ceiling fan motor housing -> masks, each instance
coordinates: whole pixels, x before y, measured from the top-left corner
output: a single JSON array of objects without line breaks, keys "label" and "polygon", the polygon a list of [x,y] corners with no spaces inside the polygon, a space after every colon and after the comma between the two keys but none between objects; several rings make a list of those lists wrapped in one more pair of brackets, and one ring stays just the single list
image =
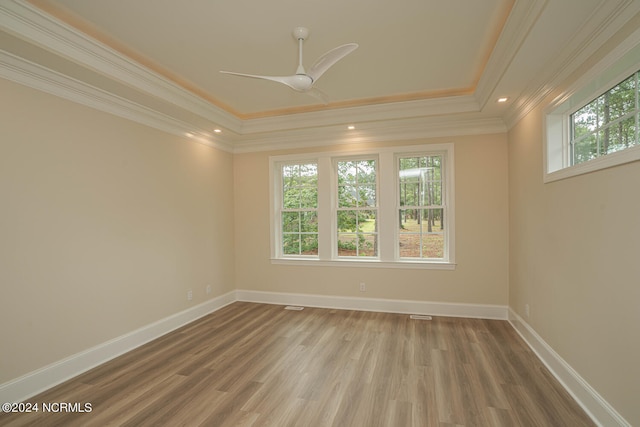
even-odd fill
[{"label": "ceiling fan motor housing", "polygon": [[294,76],[290,77],[288,82],[289,86],[298,91],[306,91],[310,89],[313,83],[313,79],[309,76],[305,74],[297,74]]}]

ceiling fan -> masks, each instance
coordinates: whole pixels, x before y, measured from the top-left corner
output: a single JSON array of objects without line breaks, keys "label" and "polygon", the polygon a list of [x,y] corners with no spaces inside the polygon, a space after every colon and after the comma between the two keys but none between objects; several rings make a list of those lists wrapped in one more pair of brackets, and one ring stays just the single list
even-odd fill
[{"label": "ceiling fan", "polygon": [[296,27],[293,31],[293,37],[298,41],[299,49],[299,58],[298,67],[295,74],[287,76],[268,76],[247,74],[227,71],[220,71],[221,73],[239,76],[273,81],[284,84],[296,91],[307,93],[321,100],[326,104],[328,103],[326,95],[318,89],[314,87],[315,82],[332,66],[359,46],[355,43],[351,43],[339,46],[327,52],[318,59],[307,73],[303,65],[303,42],[308,38],[309,30],[304,27]]}]

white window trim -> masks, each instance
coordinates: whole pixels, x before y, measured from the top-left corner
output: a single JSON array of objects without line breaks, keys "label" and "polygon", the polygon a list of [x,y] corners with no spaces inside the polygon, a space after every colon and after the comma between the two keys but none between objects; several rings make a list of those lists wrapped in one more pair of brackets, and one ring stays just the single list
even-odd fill
[{"label": "white window trim", "polygon": [[[452,188],[449,184],[449,180],[454,178],[449,177],[447,169],[452,166],[447,160],[449,155],[454,155],[444,150],[439,152],[433,151],[427,155],[442,155],[443,161],[441,174],[444,176],[444,184],[443,189],[444,195],[442,208],[448,211],[450,200],[448,196]],[[398,174],[399,176],[399,159],[403,157],[421,156],[425,154],[424,150],[420,152],[409,151],[404,152],[396,152],[394,158],[396,168],[395,172],[396,176],[395,189],[395,208],[394,215],[396,215],[400,209],[400,195],[398,191],[399,185]],[[451,249],[453,239],[450,239],[450,233],[454,232],[448,225],[444,230],[444,238],[445,244],[443,258],[449,261],[453,256]],[[398,245],[394,244],[394,258],[403,261],[416,262],[409,258],[401,258]],[[394,241],[398,243],[400,236],[399,230],[394,226]],[[440,259],[426,259],[418,262],[440,262]],[[398,218],[396,217],[396,223]]]},{"label": "white window trim", "polygon": [[[304,157],[299,157],[288,160],[283,159],[270,167],[270,193],[270,226],[272,230],[271,235],[271,257],[285,257],[280,246],[275,238],[282,235],[282,225],[278,214],[279,208],[282,204],[282,191],[273,192],[273,188],[282,188],[283,185],[282,176],[278,168],[287,164],[317,163],[317,159]],[[314,255],[296,255],[295,259],[315,259]],[[286,255],[288,258],[290,255]]]},{"label": "white window trim", "polygon": [[[380,215],[380,181],[379,177],[380,167],[380,162],[379,155],[363,154],[350,154],[345,156],[339,156],[331,157],[331,179],[332,177],[331,187],[332,191],[331,216],[332,221],[331,226],[332,234],[338,235],[338,228],[337,217],[335,214],[339,209],[337,204],[338,194],[336,190],[338,186],[336,179],[338,170],[337,166],[339,162],[344,161],[375,160],[376,164],[376,205],[368,210],[376,210],[376,219],[379,228],[381,223],[379,213]],[[339,256],[337,245],[331,244],[331,260],[351,260],[355,261],[366,260],[380,260],[380,244],[377,249],[378,253],[378,257],[365,256],[367,257],[355,257]],[[379,229],[377,235],[380,236]]]},{"label": "white window trim", "polygon": [[611,52],[564,93],[556,98],[544,111],[543,124],[543,182],[548,183],[639,160],[640,160],[640,146],[635,146],[613,153],[598,157],[592,160],[574,165],[570,165],[569,152],[569,125],[570,115],[634,73],[640,70],[640,30],[637,30],[615,49]]},{"label": "white window trim", "polygon": [[[455,270],[455,198],[453,192],[454,186],[454,143],[445,143],[357,150],[346,152],[327,152],[273,156],[269,157],[270,201],[270,256],[272,264],[306,266],[360,267],[436,269]],[[444,202],[447,212],[447,226],[445,230],[445,258],[441,260],[421,260],[399,259],[397,247],[398,231],[394,226],[397,206],[397,155],[443,153],[444,157],[445,195]],[[335,209],[334,190],[335,183],[334,159],[360,158],[366,156],[378,158],[378,201],[379,241],[378,258],[366,257],[359,258],[337,257],[337,249],[333,248],[334,236],[337,225],[333,213]],[[319,250],[318,256],[283,256],[279,244],[280,226],[277,220],[280,200],[280,173],[279,168],[283,163],[314,162],[318,164],[319,207],[318,214]],[[324,174],[320,171],[332,171]]]}]

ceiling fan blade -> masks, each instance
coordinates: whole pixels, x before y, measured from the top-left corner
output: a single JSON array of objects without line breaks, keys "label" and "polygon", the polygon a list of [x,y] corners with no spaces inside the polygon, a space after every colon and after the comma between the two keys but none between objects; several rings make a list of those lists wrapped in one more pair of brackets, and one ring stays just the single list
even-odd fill
[{"label": "ceiling fan blade", "polygon": [[287,84],[285,81],[287,77],[283,76],[268,76],[256,75],[241,73],[226,71],[220,71],[220,73],[227,74],[244,77],[267,80],[275,81],[281,83]]},{"label": "ceiling fan blade", "polygon": [[354,43],[350,43],[335,48],[329,51],[319,58],[310,69],[307,75],[312,78],[315,83],[328,69],[351,52],[358,48],[358,44]]},{"label": "ceiling fan blade", "polygon": [[329,99],[327,95],[322,91],[314,86],[309,90],[304,93],[306,93],[322,102],[325,106],[329,104]]},{"label": "ceiling fan blade", "polygon": [[297,91],[303,92],[310,89],[313,81],[309,76],[305,75],[279,76],[268,76],[247,74],[227,71],[220,71],[221,73],[244,77],[267,80],[273,81],[284,84]]}]

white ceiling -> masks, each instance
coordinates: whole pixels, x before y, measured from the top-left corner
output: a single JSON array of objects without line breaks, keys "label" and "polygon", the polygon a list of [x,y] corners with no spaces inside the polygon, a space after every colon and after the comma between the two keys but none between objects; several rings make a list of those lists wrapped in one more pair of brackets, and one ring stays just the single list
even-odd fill
[{"label": "white ceiling", "polygon": [[[429,125],[488,120],[492,127],[501,122],[506,129],[524,109],[548,91],[550,83],[567,75],[640,11],[637,0],[376,0],[267,0],[4,0],[0,4],[0,49],[127,99],[199,129],[223,128],[228,143],[254,141],[269,133],[338,125],[351,121],[374,131],[391,119],[395,128],[416,126],[416,120]],[[311,33],[304,45],[304,64],[308,67],[323,53],[341,44],[356,42],[360,47],[331,68],[316,84],[330,99],[329,105],[273,82],[222,75],[220,70],[269,75],[293,74],[297,64],[297,45],[290,32],[296,26],[308,27]],[[510,97],[506,104],[496,104],[497,97]],[[174,100],[180,90],[183,103]]]}]

